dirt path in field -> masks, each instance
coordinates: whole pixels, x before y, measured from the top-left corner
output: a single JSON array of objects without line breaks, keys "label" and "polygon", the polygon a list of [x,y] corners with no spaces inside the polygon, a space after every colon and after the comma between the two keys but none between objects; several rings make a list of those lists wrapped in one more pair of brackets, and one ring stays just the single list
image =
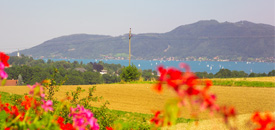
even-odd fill
[{"label": "dirt path in field", "polygon": [[[112,109],[124,111],[152,114],[152,110],[159,110],[163,108],[165,101],[174,96],[173,92],[167,90],[162,94],[158,94],[152,91],[152,84],[108,84],[104,85],[96,85],[97,89],[94,95],[99,96],[103,96],[104,100],[108,100],[110,103],[109,108]],[[231,105],[236,107],[238,114],[243,114],[252,113],[257,110],[262,111],[275,111],[275,88],[267,88],[245,87],[229,87],[213,86],[210,91],[217,94],[217,100],[218,104],[223,105]],[[18,94],[28,93],[29,88],[25,86],[1,86],[0,91]],[[75,90],[77,86],[62,86],[59,91],[55,96],[60,99],[65,97],[65,93],[69,91]],[[88,88],[92,85],[82,85],[80,86],[88,91]],[[182,116],[188,118],[188,111],[186,110]],[[96,106],[100,106],[102,103],[93,103],[90,105]],[[203,113],[202,118],[209,116]],[[87,96],[86,92],[85,94],[81,94],[81,97]]]}]

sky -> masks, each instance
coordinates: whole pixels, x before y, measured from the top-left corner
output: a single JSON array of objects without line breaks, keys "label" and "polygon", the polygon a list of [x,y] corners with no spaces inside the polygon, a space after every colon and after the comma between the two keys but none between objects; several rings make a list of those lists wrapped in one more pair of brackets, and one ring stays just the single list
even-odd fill
[{"label": "sky", "polygon": [[274,0],[0,0],[0,51],[8,53],[19,50],[27,49],[40,44],[50,39],[66,35],[83,33],[88,34],[95,34],[117,36],[125,34],[129,32],[129,28],[132,28],[132,33],[136,34],[145,33],[163,33],[168,32],[179,26],[194,23],[201,20],[209,20],[214,19],[220,22],[236,22],[244,20],[256,23],[261,23],[275,25],[275,5]]}]

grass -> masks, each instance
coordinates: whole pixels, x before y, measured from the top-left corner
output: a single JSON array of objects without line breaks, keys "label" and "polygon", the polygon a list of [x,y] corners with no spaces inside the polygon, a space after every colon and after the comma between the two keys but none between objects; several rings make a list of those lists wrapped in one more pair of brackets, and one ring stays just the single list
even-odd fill
[{"label": "grass", "polygon": [[269,77],[251,77],[237,78],[214,78],[211,80],[226,80],[241,81],[253,81],[268,82],[275,82],[275,76],[271,76]]},{"label": "grass", "polygon": [[11,103],[9,104],[14,105],[13,101],[13,97],[17,96],[18,97],[24,97],[21,95],[13,94],[5,92],[0,92],[1,97],[1,101],[4,103]]},{"label": "grass", "polygon": [[275,87],[275,78],[274,76],[272,77],[255,77],[239,78],[217,78],[211,79],[213,83],[213,85],[228,86],[237,86],[254,87]]},{"label": "grass", "polygon": [[213,85],[228,86],[239,86],[254,87],[275,87],[275,82],[269,82],[253,81],[238,81],[234,80],[236,81],[232,80],[212,80],[213,84]]},{"label": "grass", "polygon": [[112,83],[113,84],[154,84],[158,82],[156,81],[133,81],[129,82],[121,81],[122,82]]}]

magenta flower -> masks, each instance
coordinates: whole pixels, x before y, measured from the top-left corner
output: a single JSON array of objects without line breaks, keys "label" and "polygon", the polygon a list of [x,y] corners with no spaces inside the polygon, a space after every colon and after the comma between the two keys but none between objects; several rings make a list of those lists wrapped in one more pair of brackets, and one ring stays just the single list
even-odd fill
[{"label": "magenta flower", "polygon": [[9,76],[8,75],[4,70],[5,67],[3,63],[1,61],[0,63],[0,75],[1,79],[5,79]]},{"label": "magenta flower", "polygon": [[0,75],[1,79],[7,79],[8,75],[4,70],[0,70]]},{"label": "magenta flower", "polygon": [[29,94],[32,95],[34,94],[34,89],[36,86],[37,85],[29,86],[31,85],[27,85],[30,89]]},{"label": "magenta flower", "polygon": [[3,63],[0,61],[0,70],[4,70],[5,67]]},{"label": "magenta flower", "polygon": [[43,100],[42,99],[43,104],[41,106],[44,110],[46,112],[50,110],[51,111],[53,111],[52,105],[53,105],[52,101],[50,100],[47,101]]},{"label": "magenta flower", "polygon": [[90,128],[89,129],[95,130],[99,130],[99,126],[97,122],[97,119],[93,117],[93,113],[90,110],[86,109],[82,106],[77,105],[77,107],[75,108],[71,108],[71,114],[68,115],[71,117],[72,117],[73,123],[73,127],[76,128],[80,130],[85,130],[85,129],[89,124]]}]

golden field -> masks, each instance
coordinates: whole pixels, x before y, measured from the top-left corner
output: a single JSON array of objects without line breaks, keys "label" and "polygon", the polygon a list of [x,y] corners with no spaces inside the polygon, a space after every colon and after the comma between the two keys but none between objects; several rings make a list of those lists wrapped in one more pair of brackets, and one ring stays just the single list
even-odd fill
[{"label": "golden field", "polygon": [[253,77],[239,78],[213,78],[213,80],[226,80],[241,81],[253,81],[268,82],[275,82],[275,77],[273,76],[271,77]]},{"label": "golden field", "polygon": [[[110,103],[109,108],[112,109],[131,112],[136,112],[141,113],[152,114],[152,110],[158,110],[163,108],[166,99],[173,97],[174,93],[171,91],[165,89],[163,94],[158,94],[152,90],[152,84],[102,84],[100,85],[96,85],[96,91],[93,95],[99,96],[103,96],[104,100],[108,100]],[[257,110],[260,111],[275,111],[275,88],[268,88],[246,87],[232,87],[216,86],[212,86],[211,92],[217,94],[217,100],[218,104],[222,105],[226,105],[235,106],[237,110],[238,114],[245,114],[252,113]],[[65,97],[65,93],[76,89],[76,87],[79,86],[86,90],[86,93],[81,94],[81,97],[86,96],[89,87],[92,87],[92,85],[76,85],[76,86],[61,86],[59,91],[56,95],[57,99],[61,99]],[[28,93],[29,88],[25,86],[1,86],[0,91],[12,93],[17,94],[21,94]],[[188,111],[186,110],[182,116],[188,118]],[[94,106],[99,106],[102,102],[100,103],[96,103],[90,104]],[[201,118],[208,117],[208,115],[206,115]]]}]

